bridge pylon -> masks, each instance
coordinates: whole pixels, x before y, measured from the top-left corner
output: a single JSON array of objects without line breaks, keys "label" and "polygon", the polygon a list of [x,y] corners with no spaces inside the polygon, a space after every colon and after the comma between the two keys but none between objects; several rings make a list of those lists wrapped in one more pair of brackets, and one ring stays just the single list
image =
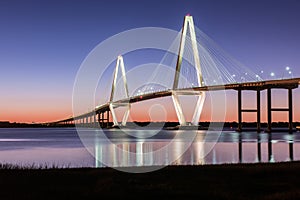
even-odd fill
[{"label": "bridge pylon", "polygon": [[[122,107],[126,107],[126,110],[122,119],[121,125],[125,127],[129,116],[131,106],[129,100],[129,95],[127,82],[125,68],[123,58],[120,54],[117,59],[116,68],[115,66],[114,76],[112,84],[111,94],[110,98],[109,107],[112,115],[113,121],[114,126],[119,126],[118,120],[115,112],[115,108]],[[114,98],[115,90],[117,85],[117,81],[119,70],[120,69],[121,70],[121,74],[123,82],[125,93],[126,98],[128,98],[128,103],[122,103],[114,102]]]},{"label": "bridge pylon", "polygon": [[[192,47],[194,60],[194,66],[196,70],[197,76],[197,83],[199,87],[203,86],[203,80],[201,68],[200,60],[195,31],[194,24],[192,16],[188,15],[184,17],[184,22],[182,30],[180,42],[179,51],[177,59],[176,69],[172,93],[172,98],[177,116],[179,121],[180,125],[183,126],[187,125],[186,119],[183,112],[182,107],[180,104],[179,97],[181,95],[194,95],[198,96],[198,97],[194,113],[190,124],[197,126],[198,125],[200,116],[204,102],[205,98],[205,92],[184,90],[178,88],[181,69],[186,40],[190,38]],[[187,32],[189,30],[190,35],[191,36],[187,37]]]}]

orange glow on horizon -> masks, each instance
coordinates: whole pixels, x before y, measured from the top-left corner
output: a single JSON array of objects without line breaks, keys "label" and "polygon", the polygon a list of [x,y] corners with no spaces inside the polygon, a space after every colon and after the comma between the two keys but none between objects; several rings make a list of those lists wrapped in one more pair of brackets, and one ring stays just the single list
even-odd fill
[{"label": "orange glow on horizon", "polygon": [[[5,106],[10,105],[9,103],[0,105],[0,121],[20,122],[31,123],[48,122],[60,120],[72,116],[72,103],[65,100],[63,101],[58,100],[54,102],[41,103],[24,101],[16,103],[13,101],[10,102],[15,106]],[[170,97],[166,97],[161,99],[155,99],[134,104],[132,104],[129,121],[151,121],[158,122],[167,121],[178,122],[173,103]],[[225,122],[232,122],[237,121],[237,95],[235,91],[230,91],[226,97],[226,113]],[[287,107],[287,92],[284,90],[274,91],[272,94],[272,107]],[[243,108],[247,108],[252,109],[256,107],[256,103],[255,92],[245,92],[242,97],[243,99]],[[300,106],[296,100],[300,98],[300,89],[293,90],[294,95],[293,102],[293,122],[300,121],[300,112],[299,114]],[[265,91],[261,93],[261,122],[267,122],[266,101],[266,93]],[[209,102],[205,101],[204,107],[200,118],[200,122],[211,121],[211,115]],[[288,116],[287,112],[272,112],[272,120],[275,122],[284,122],[288,121]],[[243,121],[248,122],[256,122],[256,113],[243,113]]]}]

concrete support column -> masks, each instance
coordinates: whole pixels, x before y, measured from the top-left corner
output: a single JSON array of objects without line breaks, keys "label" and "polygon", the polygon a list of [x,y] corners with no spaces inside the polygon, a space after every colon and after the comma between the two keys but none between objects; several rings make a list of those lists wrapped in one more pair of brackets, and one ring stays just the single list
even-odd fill
[{"label": "concrete support column", "polygon": [[240,88],[238,91],[238,127],[237,131],[240,132],[242,131],[242,92]]},{"label": "concrete support column", "polygon": [[109,109],[107,112],[107,127],[109,127],[109,123],[110,119],[109,114]]},{"label": "concrete support column", "polygon": [[[101,121],[101,127],[104,127],[104,112],[102,112],[101,115],[102,120]],[[100,118],[100,115],[99,116]]]},{"label": "concrete support column", "polygon": [[261,132],[261,105],[260,98],[261,100],[260,95],[260,90],[257,90],[257,131],[258,133]]},{"label": "concrete support column", "polygon": [[267,113],[268,123],[267,132],[271,132],[272,130],[272,109],[271,102],[272,104],[271,93],[271,88],[268,88],[267,91]]},{"label": "concrete support column", "polygon": [[292,133],[293,131],[293,99],[292,90],[290,87],[288,90],[288,103],[289,101],[288,105],[289,103],[288,107],[289,105],[288,111],[289,109],[289,132]]},{"label": "concrete support column", "polygon": [[100,121],[100,113],[98,113],[97,116],[97,122],[98,122],[100,127],[102,127]]}]

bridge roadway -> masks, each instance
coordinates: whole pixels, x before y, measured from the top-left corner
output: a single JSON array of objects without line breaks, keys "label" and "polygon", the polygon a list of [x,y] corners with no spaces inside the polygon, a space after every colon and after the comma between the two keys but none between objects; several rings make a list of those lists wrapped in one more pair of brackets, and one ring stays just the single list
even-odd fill
[{"label": "bridge roadway", "polygon": [[[182,94],[186,93],[190,93],[194,91],[196,93],[200,91],[207,91],[230,90],[235,90],[239,91],[239,119],[241,116],[241,112],[257,112],[261,109],[253,110],[241,110],[241,90],[249,90],[260,91],[268,89],[268,90],[275,89],[293,89],[298,88],[300,82],[300,78],[293,78],[291,79],[271,80],[255,82],[239,83],[227,84],[223,85],[205,86],[201,87],[185,88],[174,90],[170,89],[165,91],[160,91],[151,93],[147,93],[140,95],[131,97],[127,99],[123,99],[112,103],[118,105],[126,104],[130,103],[130,104],[147,100],[164,97],[171,96],[173,92],[182,93]],[[98,106],[92,111],[76,116],[53,122],[46,124],[55,124],[66,123],[82,119],[93,116],[96,114],[107,112],[110,110],[108,103]],[[277,109],[277,111],[284,111],[288,111],[288,109]],[[238,120],[241,124],[241,119]],[[270,113],[272,110],[270,108]],[[273,111],[276,111],[274,108]]]}]

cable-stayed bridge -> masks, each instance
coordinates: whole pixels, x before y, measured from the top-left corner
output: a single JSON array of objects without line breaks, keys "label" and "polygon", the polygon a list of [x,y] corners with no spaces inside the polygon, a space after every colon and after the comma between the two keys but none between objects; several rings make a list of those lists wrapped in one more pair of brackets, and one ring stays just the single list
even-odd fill
[{"label": "cable-stayed bridge", "polygon": [[[66,124],[72,123],[84,125],[85,124],[93,125],[96,127],[108,127],[112,120],[114,126],[126,126],[127,121],[129,116],[132,104],[143,101],[171,96],[175,109],[179,124],[182,126],[192,125],[193,127],[198,125],[200,116],[205,99],[206,91],[235,90],[238,92],[238,131],[242,131],[242,112],[253,112],[257,114],[257,131],[261,132],[261,91],[267,90],[267,110],[268,126],[267,131],[272,131],[272,112],[280,111],[281,112],[286,111],[289,115],[289,131],[292,132],[293,128],[293,100],[292,102],[293,89],[297,88],[300,83],[300,78],[292,78],[276,80],[262,80],[258,75],[254,75],[255,80],[247,81],[245,77],[241,76],[242,82],[232,81],[236,75],[228,72],[221,67],[221,72],[229,81],[219,84],[208,84],[209,81],[216,82],[208,74],[209,69],[203,68],[203,62],[209,62],[213,56],[220,56],[218,52],[211,49],[204,49],[205,47],[198,45],[197,39],[200,39],[196,35],[192,16],[186,15],[180,37],[180,41],[178,53],[176,60],[176,70],[174,76],[173,84],[172,88],[155,91],[153,90],[145,92],[141,92],[132,96],[129,95],[125,68],[122,55],[118,56],[114,73],[110,98],[108,102],[101,105],[97,106],[91,111],[75,116],[53,122],[48,122],[49,125]],[[196,77],[192,84],[186,87],[180,87],[180,77],[182,73],[182,67],[185,57],[184,53],[187,51],[186,45],[190,45],[190,55],[193,55],[193,75]],[[273,108],[271,90],[274,89],[284,89],[288,90],[288,108]],[[179,100],[179,96],[196,96],[196,106],[191,121],[187,121],[181,104]],[[242,91],[249,90],[256,91],[257,106],[253,109],[242,109]],[[119,73],[121,75],[125,97],[119,100],[115,100],[115,95]],[[119,122],[115,110],[120,107],[126,108],[121,122]],[[226,57],[222,56],[219,61],[213,62],[213,65],[223,66],[222,63],[230,63]],[[199,49],[210,53],[211,56],[203,56],[199,53]],[[246,76],[252,72],[245,71],[244,75]]]}]

